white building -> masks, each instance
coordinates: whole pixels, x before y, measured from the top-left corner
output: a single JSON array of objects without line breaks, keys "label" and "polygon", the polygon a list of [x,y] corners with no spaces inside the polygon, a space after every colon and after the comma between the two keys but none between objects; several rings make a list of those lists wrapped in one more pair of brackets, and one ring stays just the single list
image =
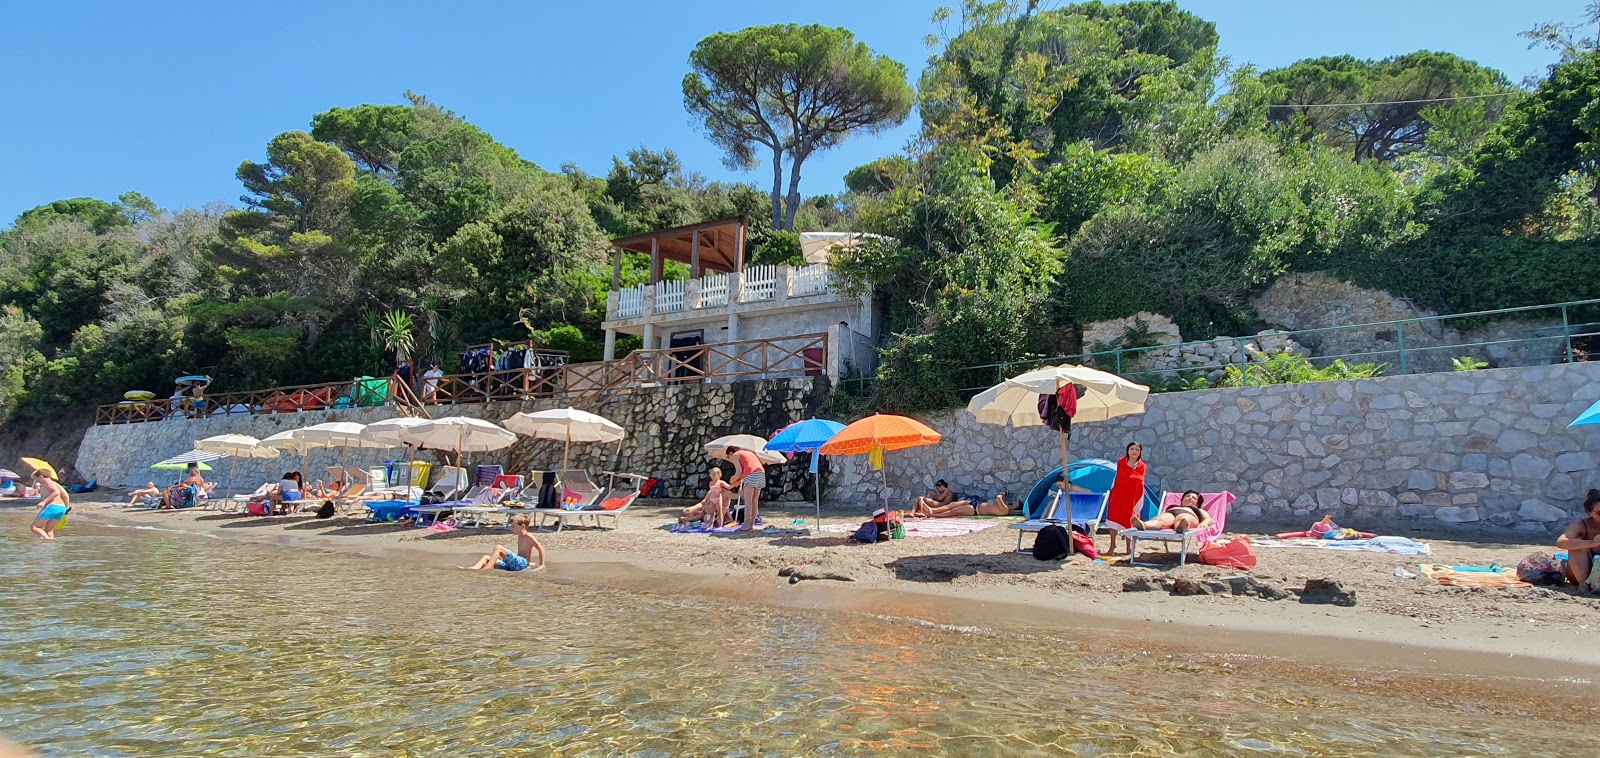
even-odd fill
[{"label": "white building", "polygon": [[[751,376],[802,371],[837,379],[850,369],[867,374],[875,366],[878,325],[870,293],[852,297],[840,291],[830,277],[828,257],[832,250],[857,244],[865,235],[849,232],[803,233],[802,249],[807,265],[800,267],[781,265],[748,266],[745,250],[746,218],[736,217],[616,239],[612,293],[608,296],[605,329],[605,360],[614,360],[617,334],[640,335],[645,351],[678,351],[667,355],[697,355],[749,365],[731,375]],[[620,275],[624,251],[650,256],[649,283],[622,288]],[[662,274],[667,260],[688,265],[689,279],[667,280]],[[699,369],[720,376],[731,376],[727,371],[705,368],[703,361]],[[727,345],[708,352],[695,346]]]}]

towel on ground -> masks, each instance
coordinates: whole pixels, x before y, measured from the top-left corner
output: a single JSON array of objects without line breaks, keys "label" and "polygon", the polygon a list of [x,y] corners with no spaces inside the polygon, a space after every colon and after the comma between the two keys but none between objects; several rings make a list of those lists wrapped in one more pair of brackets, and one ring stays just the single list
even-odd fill
[{"label": "towel on ground", "polygon": [[[946,518],[940,519],[922,518],[920,519],[907,519],[903,521],[907,537],[935,538],[959,536],[984,530],[996,525],[999,520],[983,520],[975,518]],[[859,529],[859,525],[822,525],[821,531],[835,533],[853,533]]]},{"label": "towel on ground", "polygon": [[1388,536],[1380,536],[1362,540],[1331,540],[1312,538],[1281,539],[1264,537],[1260,538],[1252,538],[1252,544],[1258,547],[1281,548],[1306,548],[1351,551],[1377,552],[1408,555],[1430,554],[1430,547],[1426,544],[1402,537]]},{"label": "towel on ground", "polygon": [[1516,575],[1514,567],[1503,567],[1491,570],[1458,570],[1451,566],[1439,564],[1420,564],[1419,568],[1423,574],[1438,581],[1442,585],[1468,587],[1497,588],[1523,588],[1533,586],[1519,579]]}]

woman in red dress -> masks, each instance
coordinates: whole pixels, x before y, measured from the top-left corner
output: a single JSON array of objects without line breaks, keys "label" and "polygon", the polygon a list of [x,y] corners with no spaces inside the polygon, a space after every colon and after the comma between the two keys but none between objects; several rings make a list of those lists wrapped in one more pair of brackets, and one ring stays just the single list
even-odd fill
[{"label": "woman in red dress", "polygon": [[1127,446],[1125,456],[1117,462],[1117,474],[1109,494],[1106,520],[1113,528],[1109,549],[1103,554],[1108,555],[1115,554],[1120,534],[1116,530],[1130,527],[1144,498],[1147,466],[1142,459],[1142,444],[1131,441]]}]

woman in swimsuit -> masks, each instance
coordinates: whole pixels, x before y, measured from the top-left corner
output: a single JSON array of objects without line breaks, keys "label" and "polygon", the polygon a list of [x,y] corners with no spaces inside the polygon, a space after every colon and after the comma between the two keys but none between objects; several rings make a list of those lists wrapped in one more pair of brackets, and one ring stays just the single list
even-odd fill
[{"label": "woman in swimsuit", "polygon": [[66,491],[49,472],[41,469],[35,472],[34,480],[41,494],[39,503],[40,509],[30,530],[43,540],[54,540],[53,531],[70,510],[70,500]]},{"label": "woman in swimsuit", "polygon": [[1004,492],[1000,492],[994,500],[982,502],[975,505],[969,500],[958,500],[943,506],[933,506],[926,509],[924,517],[933,518],[969,517],[978,515],[995,516],[1004,516],[1009,515],[1016,509],[1020,509],[1020,504],[1014,505],[1006,501]]},{"label": "woman in swimsuit", "polygon": [[1581,588],[1594,586],[1591,575],[1595,561],[1595,555],[1600,552],[1600,490],[1590,489],[1583,505],[1585,517],[1571,524],[1557,540],[1557,546],[1568,551],[1569,555],[1566,567],[1566,579]]},{"label": "woman in swimsuit", "polygon": [[1190,490],[1183,493],[1179,504],[1171,507],[1154,518],[1146,521],[1132,518],[1134,529],[1163,530],[1170,529],[1180,534],[1210,523],[1212,519],[1202,506],[1203,498],[1198,491]]}]

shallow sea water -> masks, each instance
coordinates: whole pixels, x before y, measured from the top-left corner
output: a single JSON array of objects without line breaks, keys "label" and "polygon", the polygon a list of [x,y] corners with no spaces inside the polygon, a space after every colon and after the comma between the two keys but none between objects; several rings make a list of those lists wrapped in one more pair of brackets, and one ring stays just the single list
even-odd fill
[{"label": "shallow sea water", "polygon": [[717,755],[750,756],[939,754],[960,755],[1200,756],[1274,753],[1301,755],[1522,755],[1593,755],[1592,743],[1559,737],[1567,718],[1511,718],[1481,704],[1443,705],[1339,685],[1262,674],[1272,666],[1240,658],[1151,655],[1087,630],[1044,639],[980,629],[947,629],[855,613],[787,609],[694,597],[595,588],[528,574],[471,573],[328,552],[249,544],[73,521],[51,545],[25,534],[29,511],[0,511],[0,735],[52,756],[261,755]]}]

